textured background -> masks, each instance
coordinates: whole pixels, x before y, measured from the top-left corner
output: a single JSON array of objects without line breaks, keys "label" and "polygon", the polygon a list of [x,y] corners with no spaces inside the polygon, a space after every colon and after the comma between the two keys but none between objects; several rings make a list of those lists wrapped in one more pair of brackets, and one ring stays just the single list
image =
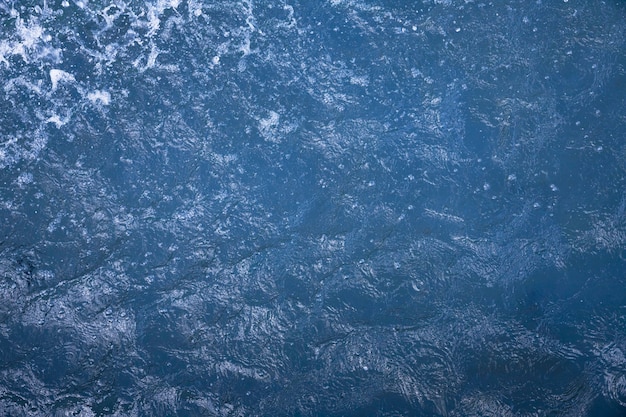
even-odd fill
[{"label": "textured background", "polygon": [[620,1],[349,1],[39,0],[0,3],[0,412],[12,416],[297,416],[622,416],[626,411],[626,8]]}]

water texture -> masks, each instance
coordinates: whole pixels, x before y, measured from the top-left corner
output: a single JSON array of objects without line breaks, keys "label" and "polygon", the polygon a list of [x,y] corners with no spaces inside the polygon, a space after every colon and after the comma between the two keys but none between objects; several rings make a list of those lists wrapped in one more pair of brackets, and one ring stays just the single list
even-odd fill
[{"label": "water texture", "polygon": [[626,416],[626,4],[618,0],[392,1],[11,0],[0,3],[0,410],[2,416]]}]

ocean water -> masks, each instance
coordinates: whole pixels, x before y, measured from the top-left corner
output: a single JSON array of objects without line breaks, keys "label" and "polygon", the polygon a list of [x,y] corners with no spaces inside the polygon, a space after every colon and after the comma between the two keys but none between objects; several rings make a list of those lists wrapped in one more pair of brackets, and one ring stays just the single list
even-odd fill
[{"label": "ocean water", "polygon": [[0,7],[0,416],[626,416],[626,3],[616,0],[445,0],[399,1],[349,0],[312,1],[90,0],[4,0]]}]

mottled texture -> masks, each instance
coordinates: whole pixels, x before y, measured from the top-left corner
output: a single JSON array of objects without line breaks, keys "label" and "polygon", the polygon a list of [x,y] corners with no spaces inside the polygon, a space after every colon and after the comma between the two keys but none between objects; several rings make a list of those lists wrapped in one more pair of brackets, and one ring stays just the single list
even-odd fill
[{"label": "mottled texture", "polygon": [[0,414],[14,416],[581,416],[619,417],[626,411],[626,7],[619,1],[341,1],[32,0],[0,4]]}]

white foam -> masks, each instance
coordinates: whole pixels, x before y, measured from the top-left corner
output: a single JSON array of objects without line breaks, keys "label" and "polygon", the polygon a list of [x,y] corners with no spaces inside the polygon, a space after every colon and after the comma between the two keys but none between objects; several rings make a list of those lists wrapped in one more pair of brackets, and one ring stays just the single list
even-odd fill
[{"label": "white foam", "polygon": [[59,128],[66,124],[67,124],[68,120],[67,118],[65,119],[61,119],[59,115],[55,114],[46,119],[46,123],[51,123],[55,124],[57,128]]},{"label": "white foam", "polygon": [[369,80],[367,76],[353,76],[351,77],[350,78],[350,83],[352,84],[361,86],[366,87],[369,85]]},{"label": "white foam", "polygon": [[244,56],[249,55],[251,52],[251,47],[250,34],[248,33],[243,40],[240,49]]},{"label": "white foam", "polygon": [[145,69],[151,68],[155,66],[157,58],[159,54],[158,50],[154,44],[152,44],[150,53],[148,57]]},{"label": "white foam", "polygon": [[24,149],[22,153],[23,157],[30,160],[35,160],[39,157],[39,153],[47,146],[47,140],[48,142],[47,136],[40,132],[36,132],[33,139],[29,145],[30,145],[28,150]]},{"label": "white foam", "polygon": [[278,113],[274,111],[270,111],[269,117],[260,120],[259,123],[259,127],[261,131],[266,131],[273,127],[274,127],[278,124],[280,117]]},{"label": "white foam", "polygon": [[33,50],[40,42],[44,38],[43,33],[43,28],[37,24],[33,24],[29,21],[27,25],[18,15],[15,26],[16,26],[16,33],[20,40],[8,43],[3,46],[8,47],[12,55],[21,55],[25,62],[29,62],[29,52]]},{"label": "white foam", "polygon": [[283,9],[288,12],[288,17],[286,18],[290,21],[289,22],[286,26],[287,28],[291,28],[296,26],[297,22],[294,16],[294,10],[293,6],[287,5],[285,5],[284,7],[283,5]]},{"label": "white foam", "polygon": [[160,19],[158,14],[157,13],[154,9],[150,9],[148,13],[148,26],[150,29],[148,33],[149,37],[155,34],[158,30],[160,26]]},{"label": "white foam", "polygon": [[20,37],[22,41],[21,45],[28,49],[34,47],[37,42],[43,37],[43,28],[37,24],[33,25],[25,26],[22,19],[18,19],[16,24],[17,32]]},{"label": "white foam", "polygon": [[161,24],[160,17],[164,12],[166,10],[171,8],[173,9],[177,9],[180,3],[180,0],[158,0],[156,5],[150,7],[147,14],[149,31],[148,34],[150,36],[154,35],[159,29]]},{"label": "white foam", "polygon": [[95,91],[88,93],[87,97],[91,102],[95,104],[100,103],[103,105],[109,105],[111,100],[111,97],[109,92],[99,90],[95,90]]},{"label": "white foam", "polygon": [[431,217],[455,223],[463,223],[464,219],[461,217],[454,215],[426,208],[425,210],[425,214]]},{"label": "white foam", "polygon": [[280,133],[278,128],[280,120],[280,115],[274,111],[270,111],[268,117],[259,120],[258,128],[260,132],[264,139],[271,142],[275,142],[279,141],[278,133]]},{"label": "white foam", "polygon": [[52,85],[52,91],[56,90],[59,82],[71,82],[75,81],[75,77],[71,74],[65,71],[57,69],[51,69],[49,73]]},{"label": "white foam", "polygon": [[10,53],[12,49],[10,45],[5,41],[1,41],[3,42],[0,42],[0,62],[9,67],[9,62],[6,58],[5,55],[11,54]]},{"label": "white foam", "polygon": [[26,185],[31,184],[33,181],[33,175],[30,173],[21,173],[18,177],[16,181],[19,187],[22,188]]}]

